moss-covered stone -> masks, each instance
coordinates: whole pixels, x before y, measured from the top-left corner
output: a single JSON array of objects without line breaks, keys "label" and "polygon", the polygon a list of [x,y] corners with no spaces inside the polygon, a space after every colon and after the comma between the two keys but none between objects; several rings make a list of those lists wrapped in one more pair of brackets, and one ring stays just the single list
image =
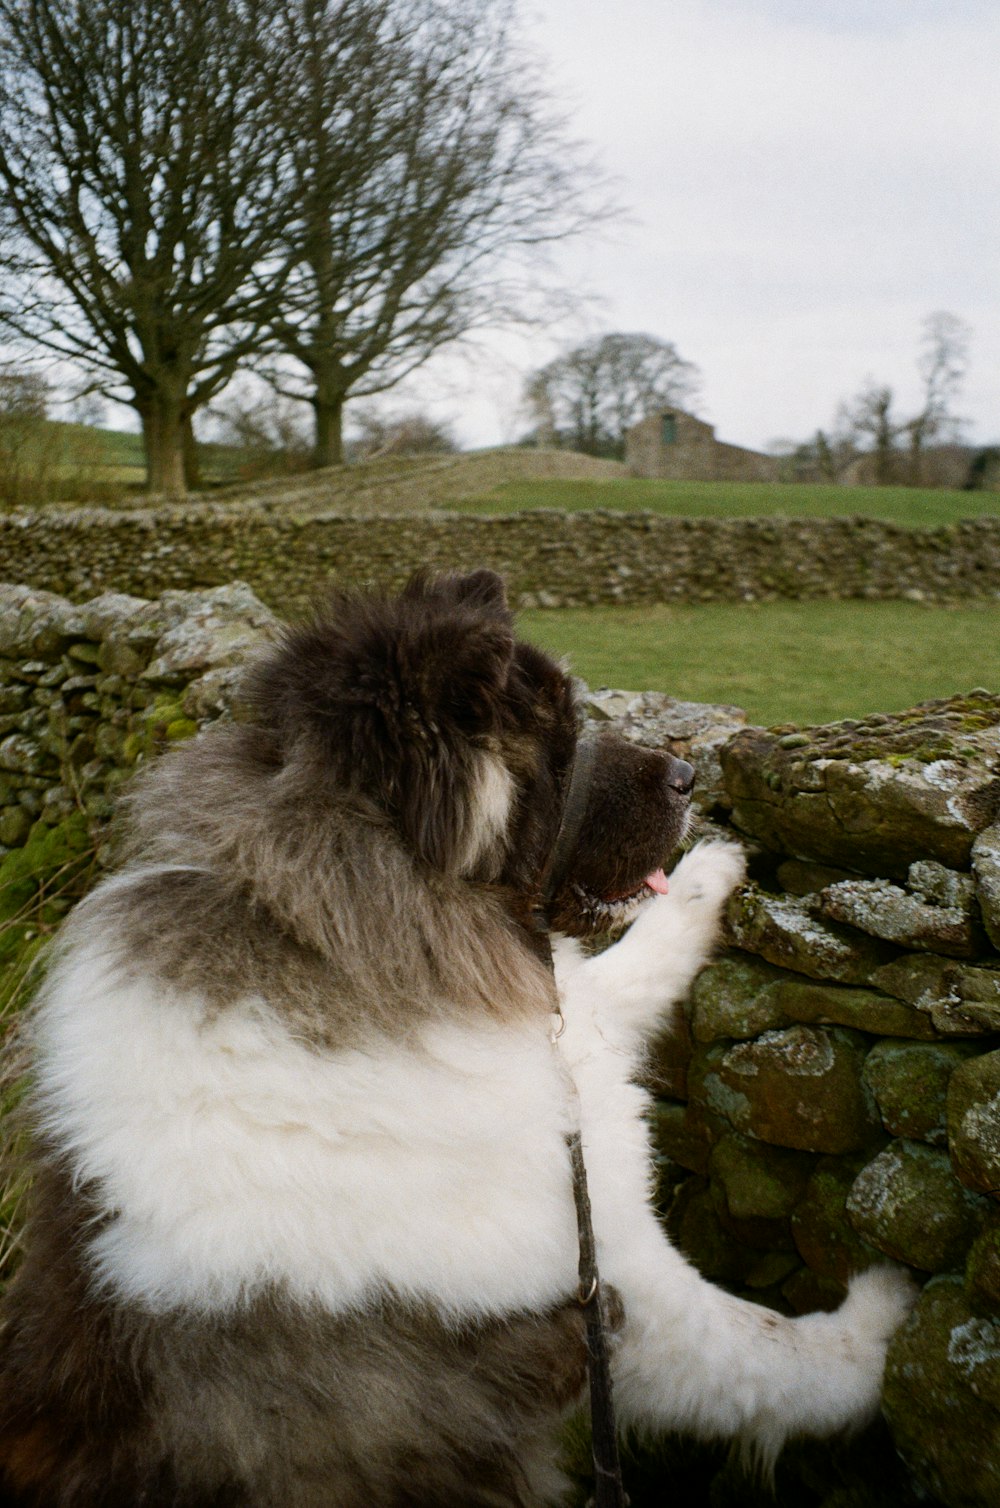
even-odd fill
[{"label": "moss-covered stone", "polygon": [[970,1044],[917,1042],[886,1039],[875,1044],[865,1061],[864,1077],[875,1098],[885,1127],[892,1134],[942,1147],[947,1144],[947,1090],[951,1073],[976,1049]]},{"label": "moss-covered stone", "polygon": [[790,1020],[776,1002],[775,996],[778,985],[786,977],[783,972],[746,953],[729,953],[702,971],[695,982],[691,998],[692,1033],[698,1042],[709,1042],[725,1038],[742,1040],[754,1037],[769,1029],[790,1024]]},{"label": "moss-covered stone", "polygon": [[969,1059],[954,1071],[949,1082],[947,1111],[949,1147],[957,1176],[969,1187],[1000,1199],[1000,1050]]},{"label": "moss-covered stone", "polygon": [[965,958],[974,956],[981,945],[981,932],[968,908],[929,903],[886,880],[841,880],[820,893],[816,904],[820,914],[879,938],[909,948]]},{"label": "moss-covered stone", "polygon": [[1000,996],[996,991],[996,970],[926,954],[910,954],[889,962],[873,971],[870,981],[880,989],[912,1004],[929,1022],[934,1034],[946,1037],[976,1037],[1000,1030]]},{"label": "moss-covered stone", "polygon": [[722,1225],[708,1185],[698,1179],[690,1179],[679,1191],[673,1207],[668,1216],[668,1229],[681,1250],[704,1276],[716,1282],[741,1285],[759,1257],[758,1253],[750,1251]]},{"label": "moss-covered stone", "polygon": [[776,988],[775,1001],[792,1021],[840,1025],[876,1035],[889,1035],[931,1040],[935,1034],[931,1022],[912,1006],[879,992],[816,982],[792,975],[784,975]]},{"label": "moss-covered stone", "polygon": [[792,1231],[796,1246],[809,1270],[819,1278],[836,1286],[841,1292],[852,1274],[863,1270],[881,1257],[856,1231],[847,1214],[847,1200],[856,1178],[867,1160],[863,1156],[845,1158],[824,1157],[814,1164],[803,1195],[792,1216]]},{"label": "moss-covered stone", "polygon": [[699,1083],[691,1085],[692,1098],[703,1098],[709,1109],[726,1118],[736,1129],[769,1143],[797,1150],[834,1154],[855,1151],[868,1145],[881,1131],[876,1108],[861,1080],[865,1043],[858,1035],[842,1029],[799,1025],[765,1033],[756,1040],[722,1048],[706,1059]]},{"label": "moss-covered stone", "polygon": [[883,1405],[897,1449],[926,1488],[950,1508],[994,1508],[1000,1500],[1000,1329],[995,1322],[973,1312],[958,1278],[941,1278],[927,1285],[912,1317],[889,1345]]},{"label": "moss-covered stone", "polygon": [[985,927],[994,948],[1000,950],[1000,825],[993,825],[978,835],[972,847],[971,858],[977,894]]},{"label": "moss-covered stone", "polygon": [[[837,881],[854,877],[848,871],[831,866],[812,863],[790,858],[779,865],[776,872],[777,881],[783,890],[793,896],[803,897],[815,894]],[[803,741],[807,746],[809,742],[808,735],[802,734]]]},{"label": "moss-covered stone", "polygon": [[94,849],[94,836],[90,824],[82,813],[75,812],[57,825],[35,824],[25,846],[13,850],[0,859],[0,921],[18,918],[43,891],[50,890],[57,876],[61,885],[70,889],[75,878],[90,864]]},{"label": "moss-covered stone", "polygon": [[975,886],[972,876],[963,872],[953,870],[929,860],[919,860],[910,865],[907,877],[907,890],[924,901],[941,907],[957,909],[968,915],[973,911],[975,903]]},{"label": "moss-covered stone", "polygon": [[992,1315],[1000,1315],[1000,1213],[990,1217],[973,1242],[969,1252],[965,1272],[967,1293],[973,1306]]},{"label": "moss-covered stone", "polygon": [[789,897],[773,895],[751,884],[740,888],[730,900],[725,919],[726,940],[734,946],[762,957],[769,962],[811,977],[853,984],[865,984],[872,972],[892,955],[892,950],[874,939],[824,921],[815,915],[807,902]]},{"label": "moss-covered stone", "polygon": [[963,1265],[967,1250],[989,1211],[988,1203],[962,1186],[954,1176],[947,1155],[925,1144],[900,1140],[894,1142],[859,1172],[847,1201],[848,1214],[856,1231],[871,1244],[891,1257],[927,1272],[947,1272]]},{"label": "moss-covered stone", "polygon": [[651,1115],[651,1130],[654,1149],[657,1155],[700,1175],[708,1175],[710,1144],[705,1132],[704,1123],[692,1114],[688,1106],[677,1101],[657,1100]]},{"label": "moss-covered stone", "polygon": [[782,1221],[789,1218],[804,1193],[813,1163],[809,1155],[769,1145],[738,1134],[728,1134],[721,1138],[711,1150],[710,1171],[723,1193],[728,1213],[736,1220],[761,1220]]},{"label": "moss-covered stone", "polygon": [[1000,795],[994,767],[1000,743],[1000,698],[983,691],[926,704],[890,718],[842,723],[809,729],[809,745],[783,749],[780,731],[749,729],[737,734],[722,751],[723,776],[736,825],[777,852],[870,874],[903,879],[912,862],[930,859],[954,870],[967,868],[975,836],[996,821]]}]

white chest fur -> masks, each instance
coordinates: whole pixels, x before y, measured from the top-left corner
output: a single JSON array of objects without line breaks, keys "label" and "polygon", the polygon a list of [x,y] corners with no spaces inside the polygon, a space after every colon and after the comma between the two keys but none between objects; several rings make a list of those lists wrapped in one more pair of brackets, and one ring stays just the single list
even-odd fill
[{"label": "white chest fur", "polygon": [[96,1274],[117,1291],[150,1307],[221,1308],[275,1282],[297,1297],[339,1312],[387,1290],[466,1314],[536,1307],[564,1298],[575,1285],[576,1232],[564,1137],[568,1125],[565,1085],[546,1035],[547,1027],[442,1024],[424,1030],[416,1044],[322,1054],[289,1036],[262,999],[211,1016],[198,999],[173,993],[148,979],[116,976],[96,940],[66,958],[55,972],[40,1013],[40,1091],[45,1128],[65,1151],[78,1178],[92,1180],[111,1219],[90,1245]]}]

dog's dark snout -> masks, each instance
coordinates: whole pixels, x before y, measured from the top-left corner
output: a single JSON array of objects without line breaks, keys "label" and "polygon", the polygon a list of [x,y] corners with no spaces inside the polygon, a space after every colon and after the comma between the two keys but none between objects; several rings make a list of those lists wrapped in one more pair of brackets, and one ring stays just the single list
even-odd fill
[{"label": "dog's dark snout", "polygon": [[668,762],[667,777],[667,783],[670,788],[685,796],[690,794],[694,787],[696,776],[694,768],[688,763],[671,757]]}]

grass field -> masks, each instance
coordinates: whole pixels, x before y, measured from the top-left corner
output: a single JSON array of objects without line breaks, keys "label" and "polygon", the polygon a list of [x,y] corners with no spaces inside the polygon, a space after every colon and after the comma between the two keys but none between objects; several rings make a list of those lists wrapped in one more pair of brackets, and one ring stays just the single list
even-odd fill
[{"label": "grass field", "polygon": [[927,699],[958,694],[980,686],[1000,693],[1000,603],[953,607],[930,607],[904,602],[822,602],[608,608],[522,612],[518,620],[524,636],[569,659],[572,669],[593,687],[603,685],[632,690],[662,690],[683,699],[729,703],[745,708],[752,722],[769,725],[785,722],[815,723],[901,709]]},{"label": "grass field", "polygon": [[1000,493],[883,487],[845,487],[799,484],[684,482],[625,478],[581,481],[544,480],[503,484],[486,496],[473,497],[448,505],[461,511],[496,514],[529,509],[648,511],[667,515],[729,518],[785,515],[797,517],[845,517],[859,514],[911,526],[946,524],[963,518],[1000,515]]}]

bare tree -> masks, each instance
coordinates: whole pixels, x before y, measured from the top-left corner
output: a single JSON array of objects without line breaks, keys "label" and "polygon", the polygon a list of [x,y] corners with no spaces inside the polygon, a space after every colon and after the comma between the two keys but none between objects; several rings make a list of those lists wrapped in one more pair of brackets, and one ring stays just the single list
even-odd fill
[{"label": "bare tree", "polygon": [[454,454],[459,448],[448,423],[434,418],[418,408],[412,408],[392,414],[382,411],[370,404],[353,409],[351,414],[353,434],[347,444],[353,460],[372,460],[380,458]]},{"label": "bare tree", "polygon": [[642,334],[614,333],[595,337],[547,364],[528,379],[524,396],[538,438],[548,443],[564,444],[588,454],[622,456],[626,431],[645,415],[667,405],[691,405],[701,382],[697,366],[681,357],[673,344]]},{"label": "bare tree", "polygon": [[859,451],[873,455],[875,483],[881,485],[904,480],[915,486],[921,482],[925,447],[934,442],[956,437],[963,423],[952,411],[952,403],[961,386],[966,370],[971,330],[959,317],[940,311],[926,317],[917,365],[924,395],[919,411],[906,417],[895,410],[895,396],[891,387],[869,380],[855,399],[841,407],[837,426]]},{"label": "bare tree", "polygon": [[592,224],[603,213],[595,175],[549,110],[535,68],[517,44],[510,0],[284,0],[283,23],[286,49],[297,61],[286,82],[299,201],[295,269],[271,328],[281,349],[304,374],[304,382],[284,389],[309,398],[316,416],[315,464],[334,464],[342,457],[342,412],[345,399],[387,390],[446,344],[478,327],[526,317],[534,306],[541,249]]},{"label": "bare tree", "polygon": [[908,421],[896,420],[893,414],[894,395],[891,387],[869,381],[857,397],[841,409],[840,424],[847,432],[858,450],[870,452],[874,459],[874,480],[877,485],[886,485],[896,480],[897,440],[906,430]]},{"label": "bare tree", "polygon": [[918,485],[921,479],[923,451],[930,442],[958,438],[963,422],[951,412],[951,405],[961,387],[967,368],[971,329],[964,321],[949,312],[937,311],[925,319],[918,369],[923,385],[924,400],[920,412],[908,421],[911,483]]},{"label": "bare tree", "polygon": [[193,414],[224,387],[243,358],[261,347],[265,317],[271,314],[287,268],[286,234],[291,183],[276,122],[276,80],[283,71],[272,0],[0,0],[0,226],[7,277],[0,293],[0,321],[24,339],[89,369],[101,393],[134,406],[141,420],[150,488],[179,494],[185,487],[184,456]]}]

